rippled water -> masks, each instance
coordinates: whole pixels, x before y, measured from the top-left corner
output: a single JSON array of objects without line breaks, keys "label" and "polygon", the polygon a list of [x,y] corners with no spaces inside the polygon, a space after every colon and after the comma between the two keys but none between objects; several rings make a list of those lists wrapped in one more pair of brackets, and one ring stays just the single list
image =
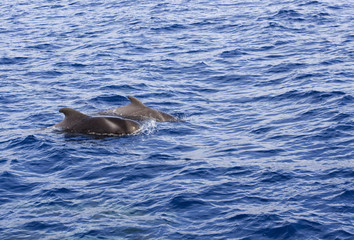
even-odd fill
[{"label": "rippled water", "polygon": [[[353,105],[354,101],[353,67],[354,47],[354,4],[350,1],[308,1],[304,0],[274,1],[69,1],[41,0],[36,1],[4,0],[0,5],[0,206],[0,239],[354,239],[354,153]],[[127,104],[131,94],[149,106],[182,118],[185,122],[146,122],[141,133],[132,136],[99,138],[92,136],[59,133],[45,128],[62,121],[63,115],[57,111],[62,107],[72,107],[88,115]]]}]

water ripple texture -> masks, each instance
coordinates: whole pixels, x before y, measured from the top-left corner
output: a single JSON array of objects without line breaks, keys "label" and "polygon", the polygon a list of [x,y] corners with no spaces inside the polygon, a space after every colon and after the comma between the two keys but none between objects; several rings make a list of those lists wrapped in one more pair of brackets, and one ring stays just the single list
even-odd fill
[{"label": "water ripple texture", "polygon": [[[3,0],[0,8],[0,239],[263,239],[354,239],[354,83],[354,18],[354,2],[341,0],[237,1],[115,1],[39,0],[35,1]],[[179,122],[145,122],[139,134],[120,137],[101,137],[62,133],[49,128],[63,119],[60,108],[69,107],[89,115],[128,104],[127,96],[135,96],[148,106],[168,113],[184,120]]]}]

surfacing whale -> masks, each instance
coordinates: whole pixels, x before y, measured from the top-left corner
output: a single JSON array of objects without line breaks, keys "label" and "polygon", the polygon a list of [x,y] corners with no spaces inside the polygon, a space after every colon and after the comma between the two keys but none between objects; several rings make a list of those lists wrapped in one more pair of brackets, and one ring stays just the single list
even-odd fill
[{"label": "surfacing whale", "polygon": [[127,97],[131,102],[131,103],[125,106],[100,112],[97,114],[106,115],[113,115],[118,116],[129,119],[141,121],[146,120],[167,121],[179,121],[174,117],[166,113],[153,109],[149,108],[136,98],[131,96]]},{"label": "surfacing whale", "polygon": [[140,125],[136,122],[131,120],[123,119],[116,117],[91,117],[75,110],[70,108],[62,108],[58,111],[65,115],[65,119],[53,126],[61,129],[66,132],[79,133],[101,135],[122,135],[131,134],[136,132],[140,129]]}]

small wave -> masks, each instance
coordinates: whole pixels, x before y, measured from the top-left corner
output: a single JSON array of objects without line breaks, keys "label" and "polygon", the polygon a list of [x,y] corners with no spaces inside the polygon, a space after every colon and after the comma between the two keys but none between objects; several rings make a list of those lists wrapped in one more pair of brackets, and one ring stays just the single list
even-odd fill
[{"label": "small wave", "polygon": [[339,105],[346,105],[353,104],[354,102],[354,97],[351,95],[347,95],[343,96],[340,100]]},{"label": "small wave", "polygon": [[346,203],[351,200],[354,199],[354,190],[345,190],[336,195],[331,198],[331,200],[337,202],[337,203],[342,202]]},{"label": "small wave", "polygon": [[238,49],[234,49],[234,50],[223,51],[220,55],[221,58],[232,58],[248,54],[244,52],[243,51]]},{"label": "small wave", "polygon": [[190,195],[186,195],[183,194],[176,196],[171,199],[169,204],[170,204],[172,209],[178,209],[195,208],[201,207],[204,205],[208,205],[206,202],[200,199],[191,197]]},{"label": "small wave", "polygon": [[27,76],[33,76],[44,77],[49,78],[47,77],[54,78],[55,78],[62,75],[66,74],[67,73],[62,71],[56,70],[50,70],[48,71],[30,71],[25,74]]},{"label": "small wave", "polygon": [[[174,161],[179,159],[174,156],[175,155],[167,154],[158,153],[154,154],[151,154],[145,158],[145,160],[150,161],[154,161],[158,160],[165,161],[173,160]],[[172,166],[171,169],[173,168]],[[179,168],[181,167],[176,167]]]},{"label": "small wave", "polygon": [[[33,182],[27,182],[24,178],[17,174],[9,172],[10,171],[5,171],[0,173],[0,191],[7,193],[24,193],[32,191],[37,185],[37,183]],[[5,196],[8,194],[4,194]]]},{"label": "small wave", "polygon": [[0,59],[0,65],[7,65],[18,64],[22,64],[28,60],[30,58],[24,57],[3,57],[1,58]]},{"label": "small wave", "polygon": [[343,229],[344,227],[343,225],[340,230],[336,230],[329,232],[331,233],[326,234],[322,234],[323,236],[322,240],[323,239],[352,239],[354,234],[353,235],[353,230],[352,232],[351,227],[346,227],[344,228],[348,230],[347,231]]},{"label": "small wave", "polygon": [[261,182],[268,183],[279,183],[293,179],[293,177],[292,175],[288,173],[274,172],[265,172],[260,176]]},{"label": "small wave", "polygon": [[87,65],[80,63],[64,62],[57,62],[59,63],[55,63],[54,66],[59,67],[71,67],[76,69],[80,68],[84,68],[88,66]]},{"label": "small wave", "polygon": [[273,130],[275,128],[273,127],[261,127],[253,130],[251,130],[251,133],[258,134],[264,134],[269,132]]},{"label": "small wave", "polygon": [[345,92],[339,91],[333,91],[329,92],[314,90],[305,91],[295,90],[290,90],[292,91],[287,91],[287,92],[272,96],[264,96],[258,97],[258,100],[267,101],[271,99],[273,101],[285,101],[302,100],[306,100],[310,103],[314,103],[325,102],[333,98],[337,99],[339,97],[344,96],[347,94]]},{"label": "small wave", "polygon": [[270,228],[264,228],[264,227],[256,232],[257,235],[261,236],[265,236],[271,239],[288,239],[293,238],[296,236],[300,238],[302,237],[300,236],[306,237],[302,233],[306,232],[307,234],[305,235],[309,235],[313,234],[317,235],[321,233],[323,229],[323,225],[317,222],[305,220],[299,220],[295,222],[283,222],[274,227],[274,226]]},{"label": "small wave", "polygon": [[102,95],[92,98],[91,101],[98,103],[116,103],[116,105],[119,105],[119,103],[128,101],[127,100],[126,97],[120,95],[110,94],[104,94],[106,95]]},{"label": "small wave", "polygon": [[172,32],[176,31],[183,30],[187,29],[187,26],[180,24],[171,24],[173,25],[168,25],[163,27],[153,28],[151,28],[152,31],[161,32]]},{"label": "small wave", "polygon": [[299,4],[299,6],[308,6],[314,5],[318,5],[322,4],[318,1],[310,1],[303,3]]},{"label": "small wave", "polygon": [[323,176],[321,177],[324,179],[342,178],[354,178],[354,169],[351,169],[350,167],[346,167],[344,168],[340,168],[332,169],[325,171]]},{"label": "small wave", "polygon": [[25,47],[28,48],[33,49],[44,50],[54,50],[60,48],[59,46],[53,44],[45,43],[40,43],[42,44],[38,44]]},{"label": "small wave", "polygon": [[268,73],[284,73],[292,71],[297,69],[306,67],[306,64],[300,63],[280,63],[280,64],[270,67],[270,70],[269,68]]},{"label": "small wave", "polygon": [[249,75],[239,75],[236,74],[232,75],[225,75],[209,77],[211,78],[207,79],[208,83],[209,81],[215,84],[224,83],[232,83],[236,82],[239,84],[244,81],[249,80],[251,76]]},{"label": "small wave", "polygon": [[297,18],[303,15],[298,12],[294,10],[284,9],[281,10],[280,10],[273,16],[276,17],[283,18],[287,18],[287,19],[296,17]]},{"label": "small wave", "polygon": [[69,230],[69,228],[64,225],[66,224],[55,222],[57,221],[51,221],[47,220],[49,221],[30,221],[24,224],[21,227],[26,230],[37,231],[42,231],[50,229],[52,231],[58,231],[58,230],[62,231]]},{"label": "small wave", "polygon": [[[105,85],[101,87],[100,86],[100,90],[106,91],[110,91],[110,92],[114,91],[129,92],[136,91],[140,90],[145,89],[148,87],[146,84],[142,83],[138,84],[131,84],[113,85]],[[125,96],[124,98],[126,99]],[[98,96],[97,98],[99,98]]]},{"label": "small wave", "polygon": [[[11,139],[9,144],[8,147],[9,148],[18,148],[25,149],[33,147],[35,147],[39,149],[43,147],[45,147],[46,143],[42,142],[39,138],[32,134],[28,135],[25,134],[27,133],[22,133],[22,131],[20,135],[16,137]],[[13,132],[20,133],[20,131],[18,130],[16,130]],[[34,130],[28,130],[32,132]]]}]

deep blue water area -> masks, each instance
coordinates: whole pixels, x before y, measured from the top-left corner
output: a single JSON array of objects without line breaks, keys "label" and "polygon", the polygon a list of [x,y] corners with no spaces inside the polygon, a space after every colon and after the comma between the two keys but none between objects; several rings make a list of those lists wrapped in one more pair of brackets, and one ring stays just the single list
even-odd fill
[{"label": "deep blue water area", "polygon": [[[354,2],[341,0],[312,1],[308,0],[181,1],[27,0],[2,0],[0,7],[0,239],[283,239],[354,239]],[[63,107],[70,107],[89,115],[128,104],[127,96],[135,96],[148,106],[179,117],[183,122],[144,122],[142,132],[122,137],[103,137],[64,133],[45,128],[60,122],[65,116],[57,111]]]}]

